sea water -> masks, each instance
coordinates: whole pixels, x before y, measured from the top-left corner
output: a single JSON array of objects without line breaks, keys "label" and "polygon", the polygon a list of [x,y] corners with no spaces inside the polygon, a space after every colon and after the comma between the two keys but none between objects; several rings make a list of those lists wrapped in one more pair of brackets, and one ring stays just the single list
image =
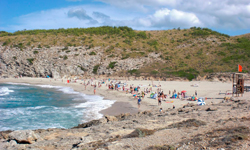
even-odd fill
[{"label": "sea water", "polygon": [[70,128],[78,125],[78,124],[86,122],[94,119],[98,119],[102,117],[99,111],[107,108],[112,106],[111,105],[115,102],[110,100],[103,100],[103,97],[94,95],[88,95],[74,91],[74,90],[68,87],[63,87],[47,85],[35,85],[37,86],[26,84],[4,83],[6,84],[0,84],[0,131],[11,130],[39,129],[56,128]]}]

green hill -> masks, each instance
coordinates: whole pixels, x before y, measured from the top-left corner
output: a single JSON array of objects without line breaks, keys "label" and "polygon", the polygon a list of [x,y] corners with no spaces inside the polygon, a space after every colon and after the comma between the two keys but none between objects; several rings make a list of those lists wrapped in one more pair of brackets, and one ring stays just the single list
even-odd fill
[{"label": "green hill", "polygon": [[[237,71],[237,65],[241,63],[244,72],[250,72],[250,35],[244,35],[232,37],[213,31],[207,28],[201,28],[193,27],[189,29],[179,29],[155,31],[137,31],[127,27],[116,27],[102,26],[104,27],[88,28],[81,28],[49,30],[33,30],[19,31],[12,33],[1,31],[0,34],[0,42],[3,46],[16,47],[21,50],[25,51],[27,47],[36,48],[40,48],[44,47],[48,48],[52,46],[64,46],[65,50],[71,46],[86,46],[90,48],[97,47],[101,47],[103,50],[103,56],[106,56],[110,58],[124,60],[130,58],[146,58],[150,55],[155,54],[155,58],[153,62],[146,64],[139,69],[127,70],[116,72],[116,75],[123,74],[141,76],[168,77],[175,76],[184,77],[191,79],[199,75],[203,75],[216,72],[233,72]],[[95,55],[94,51],[91,55]],[[115,65],[114,61],[111,65]]]}]

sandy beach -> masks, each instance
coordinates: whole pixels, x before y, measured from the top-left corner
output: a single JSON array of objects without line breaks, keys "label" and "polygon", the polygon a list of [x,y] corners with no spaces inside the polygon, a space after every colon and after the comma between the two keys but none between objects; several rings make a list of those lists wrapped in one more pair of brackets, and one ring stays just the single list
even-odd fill
[{"label": "sandy beach", "polygon": [[[111,78],[110,82],[106,79],[105,82],[101,87],[97,87],[96,94],[104,97],[104,99],[117,101],[109,108],[100,112],[105,115],[117,115],[121,113],[136,113],[139,111],[152,110],[156,110],[161,108],[164,110],[173,108],[173,104],[177,108],[182,107],[188,103],[192,103],[197,105],[197,101],[189,101],[181,99],[171,99],[169,95],[169,90],[171,93],[176,89],[176,93],[180,92],[184,90],[187,91],[185,96],[189,97],[195,94],[195,91],[197,91],[197,97],[204,97],[206,104],[217,103],[221,102],[224,97],[231,97],[231,95],[226,95],[225,93],[232,93],[232,82],[221,82],[199,81],[193,81],[189,82],[185,81],[157,81],[135,80],[126,81],[124,80],[112,80]],[[27,83],[35,85],[41,85],[39,84],[48,85],[70,87],[76,91],[86,94],[90,95],[94,94],[94,87],[90,85],[86,86],[86,90],[85,91],[84,80],[77,80],[73,82],[67,83],[66,79],[40,78],[33,78],[23,77],[21,78],[14,78],[0,79],[0,83],[6,83],[10,82],[17,83]],[[159,107],[158,104],[158,100],[150,98],[150,94],[145,95],[141,103],[140,109],[138,109],[137,101],[131,93],[127,93],[121,90],[110,90],[107,85],[112,81],[115,82],[127,83],[125,88],[129,88],[130,85],[136,86],[140,86],[142,91],[143,90],[151,87],[148,85],[156,85],[152,87],[152,92],[155,92],[160,89],[169,96],[163,102]],[[241,99],[248,97],[249,93],[245,93]],[[93,80],[92,83],[97,83],[101,80]],[[85,80],[86,82],[90,80]]]},{"label": "sandy beach", "polygon": [[[168,94],[169,90],[179,92],[186,89],[186,96],[192,96],[197,91],[198,97],[205,97],[206,106],[197,106],[197,102],[180,99],[171,99],[167,96],[166,101],[162,101],[162,105],[158,106],[158,100],[150,98],[148,93],[142,101],[140,109],[137,106],[137,100],[133,97],[131,93],[127,94],[123,91],[110,90],[107,86],[109,82],[107,81],[96,89],[96,95],[104,96],[104,100],[113,100],[117,101],[109,108],[99,112],[106,116],[100,119],[87,122],[70,129],[62,129],[58,128],[48,129],[26,130],[6,131],[0,132],[0,149],[12,149],[13,147],[17,149],[76,149],[109,149],[113,150],[120,149],[126,149],[130,150],[160,148],[168,147],[168,148],[184,150],[189,149],[239,149],[248,150],[250,146],[249,140],[250,134],[249,126],[250,118],[249,114],[250,106],[249,100],[250,92],[246,92],[243,97],[235,97],[235,100],[224,101],[223,97],[231,97],[231,95],[225,95],[226,92],[231,93],[232,82],[226,82],[192,81],[193,82],[175,81],[144,81],[138,80],[134,81],[117,81],[118,82],[126,83],[128,87],[132,84],[136,86],[140,85],[142,89],[151,87],[148,84],[161,85],[161,87],[152,87],[153,93],[159,88]],[[88,94],[94,94],[94,87],[89,85],[85,89],[84,80],[78,80],[69,84],[65,79],[31,78],[17,78],[0,79],[1,84],[10,82],[17,83],[28,83],[34,85],[49,85],[70,87],[76,91]],[[195,105],[186,105],[191,102]],[[248,80],[244,85],[249,85]],[[161,107],[163,112],[158,112]],[[176,109],[172,109],[173,105],[175,105]],[[93,83],[100,81],[94,80]],[[29,135],[27,136],[19,136],[21,135]]]}]

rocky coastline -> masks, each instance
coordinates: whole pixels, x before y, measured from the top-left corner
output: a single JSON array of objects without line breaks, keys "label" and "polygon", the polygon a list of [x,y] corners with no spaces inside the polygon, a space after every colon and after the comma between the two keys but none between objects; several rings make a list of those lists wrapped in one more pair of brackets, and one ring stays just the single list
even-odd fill
[{"label": "rocky coastline", "polygon": [[107,115],[101,119],[92,121],[82,124],[70,129],[45,129],[14,131],[4,131],[0,132],[0,149],[71,149],[77,150],[78,149],[177,149],[181,150],[192,149],[249,149],[250,145],[249,139],[250,133],[250,118],[249,114],[250,110],[250,104],[249,100],[240,100],[237,99],[227,102],[223,100],[219,103],[206,106],[198,106],[191,104],[186,105],[178,109],[169,109],[161,113],[158,110],[144,111],[132,115],[128,113],[115,116],[109,116]]}]

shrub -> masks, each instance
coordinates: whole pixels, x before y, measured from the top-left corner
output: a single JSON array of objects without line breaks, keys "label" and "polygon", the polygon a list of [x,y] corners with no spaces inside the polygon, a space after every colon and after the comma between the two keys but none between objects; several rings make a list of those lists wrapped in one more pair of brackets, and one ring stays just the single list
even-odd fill
[{"label": "shrub", "polygon": [[65,51],[63,50],[68,50],[68,46],[66,46],[61,50]]},{"label": "shrub", "polygon": [[70,43],[67,43],[67,46],[74,46]]},{"label": "shrub", "polygon": [[116,55],[112,54],[107,57],[116,57],[114,56]]},{"label": "shrub", "polygon": [[110,63],[107,68],[107,69],[112,68],[110,69],[114,69],[114,67],[115,67],[117,62],[110,62]]},{"label": "shrub", "polygon": [[137,36],[143,39],[146,39],[147,37],[146,32],[144,31],[142,31],[138,33]]},{"label": "shrub", "polygon": [[112,51],[114,48],[115,47],[111,45],[106,51],[107,53]]},{"label": "shrub", "polygon": [[151,75],[155,75],[159,73],[158,71],[154,70],[150,72]]},{"label": "shrub", "polygon": [[139,75],[140,74],[139,70],[135,69],[131,70],[128,71],[128,73],[132,74],[130,75],[136,74],[134,75]]},{"label": "shrub", "polygon": [[190,59],[191,57],[189,53],[185,58],[186,59]]},{"label": "shrub", "polygon": [[7,45],[11,42],[10,39],[6,40],[2,45],[2,46],[6,46]]},{"label": "shrub", "polygon": [[23,43],[19,43],[18,45],[14,45],[14,47],[18,47],[20,49],[24,48]]},{"label": "shrub", "polygon": [[34,58],[30,58],[26,60],[30,63],[31,66],[33,64]]},{"label": "shrub", "polygon": [[16,60],[18,58],[15,56],[13,56],[13,59]]},{"label": "shrub", "polygon": [[71,50],[67,50],[66,53],[69,53],[70,51]]},{"label": "shrub", "polygon": [[151,46],[157,46],[158,44],[157,40],[150,40],[152,41],[148,41],[147,44]]},{"label": "shrub", "polygon": [[217,55],[220,56],[226,56],[226,53],[224,52],[218,52]]},{"label": "shrub", "polygon": [[125,39],[123,42],[131,46],[132,45],[132,41],[128,39]]},{"label": "shrub", "polygon": [[93,71],[94,75],[95,73],[96,75],[99,68],[100,64],[99,64],[95,66],[94,66]]},{"label": "shrub", "polygon": [[38,54],[40,52],[37,51],[33,51],[33,54]]},{"label": "shrub", "polygon": [[63,58],[64,60],[68,59],[67,55],[64,55]]},{"label": "shrub", "polygon": [[38,48],[42,48],[40,44],[39,43]]},{"label": "shrub", "polygon": [[86,71],[88,70],[83,67],[79,65],[78,66],[82,71]]},{"label": "shrub", "polygon": [[122,54],[122,58],[121,59],[123,60],[129,58],[131,56],[128,54]]},{"label": "shrub", "polygon": [[89,55],[96,55],[96,54],[93,50],[92,53],[91,51]]}]

